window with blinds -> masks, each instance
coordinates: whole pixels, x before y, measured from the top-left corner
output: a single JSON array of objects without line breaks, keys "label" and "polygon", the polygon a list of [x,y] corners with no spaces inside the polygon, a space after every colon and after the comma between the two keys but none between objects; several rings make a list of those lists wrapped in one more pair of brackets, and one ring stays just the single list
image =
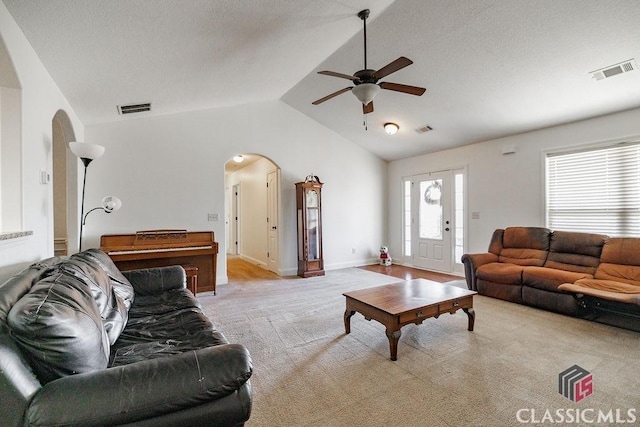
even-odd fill
[{"label": "window with blinds", "polygon": [[599,233],[615,237],[640,237],[640,140],[608,147],[578,151],[546,154],[546,201],[547,227],[556,230]]}]

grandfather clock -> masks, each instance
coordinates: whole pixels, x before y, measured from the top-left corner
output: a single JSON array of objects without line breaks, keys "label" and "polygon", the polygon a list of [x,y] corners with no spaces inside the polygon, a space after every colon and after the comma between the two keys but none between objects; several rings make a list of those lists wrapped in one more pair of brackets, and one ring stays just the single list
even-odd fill
[{"label": "grandfather clock", "polygon": [[298,254],[298,275],[302,277],[320,276],[325,274],[322,247],[322,227],[321,204],[321,189],[323,185],[316,176],[309,176],[305,182],[296,183],[297,228]]}]

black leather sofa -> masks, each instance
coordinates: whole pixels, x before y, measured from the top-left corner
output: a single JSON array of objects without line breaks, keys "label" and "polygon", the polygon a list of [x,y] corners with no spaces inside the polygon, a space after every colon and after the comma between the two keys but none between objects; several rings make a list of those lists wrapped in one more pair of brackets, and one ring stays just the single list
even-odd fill
[{"label": "black leather sofa", "polygon": [[179,266],[120,272],[105,253],[93,249],[67,257],[47,259],[34,264],[0,285],[0,402],[3,426],[90,426],[94,425],[179,426],[226,426],[241,425],[250,418],[252,398],[249,379],[252,373],[252,363],[247,349],[240,344],[230,344],[203,313],[196,298],[185,288],[185,271]]}]

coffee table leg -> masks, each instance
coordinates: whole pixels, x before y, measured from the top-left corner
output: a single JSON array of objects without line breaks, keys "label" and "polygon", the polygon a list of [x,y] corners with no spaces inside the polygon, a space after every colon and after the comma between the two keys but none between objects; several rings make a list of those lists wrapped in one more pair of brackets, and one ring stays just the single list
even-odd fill
[{"label": "coffee table leg", "polygon": [[356,313],[355,311],[351,311],[347,309],[344,314],[344,319],[345,333],[348,334],[350,333],[350,318]]},{"label": "coffee table leg", "polygon": [[473,308],[463,308],[463,311],[467,314],[468,318],[468,331],[472,331],[474,330],[475,316],[475,312]]},{"label": "coffee table leg", "polygon": [[390,347],[390,360],[395,361],[397,360],[397,351],[399,338],[401,337],[401,330],[391,331],[387,328],[386,333],[388,338]]}]

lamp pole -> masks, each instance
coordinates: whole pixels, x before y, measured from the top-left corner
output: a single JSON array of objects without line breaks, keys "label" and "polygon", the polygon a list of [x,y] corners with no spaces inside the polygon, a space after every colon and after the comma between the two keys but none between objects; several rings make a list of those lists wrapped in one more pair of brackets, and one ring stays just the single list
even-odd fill
[{"label": "lamp pole", "polygon": [[74,141],[69,142],[69,147],[73,154],[81,160],[84,166],[84,172],[82,192],[80,224],[79,243],[79,251],[83,250],[82,249],[83,224],[85,195],[87,168],[90,163],[95,159],[101,157],[104,152],[104,147],[96,144]]},{"label": "lamp pole", "polygon": [[85,190],[86,185],[87,167],[91,163],[92,159],[83,157],[81,160],[84,165],[84,171],[83,184],[81,204],[81,214],[80,218],[81,222],[80,224],[79,243],[79,252],[83,251],[82,250],[82,241],[84,221],[84,212]]}]

